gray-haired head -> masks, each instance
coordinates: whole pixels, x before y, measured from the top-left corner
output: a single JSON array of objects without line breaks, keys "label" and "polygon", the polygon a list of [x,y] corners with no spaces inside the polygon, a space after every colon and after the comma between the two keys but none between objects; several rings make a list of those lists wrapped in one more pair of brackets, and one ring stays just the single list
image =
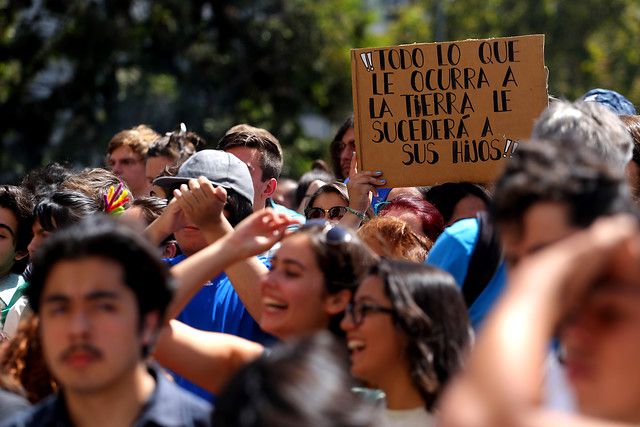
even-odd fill
[{"label": "gray-haired head", "polygon": [[620,119],[613,113],[606,108],[594,102],[587,102],[581,101],[571,102],[559,100],[550,104],[548,108],[540,115],[533,128],[531,138],[540,139],[573,145],[578,149],[589,148],[595,150],[604,160],[622,168],[632,158],[633,142]]}]

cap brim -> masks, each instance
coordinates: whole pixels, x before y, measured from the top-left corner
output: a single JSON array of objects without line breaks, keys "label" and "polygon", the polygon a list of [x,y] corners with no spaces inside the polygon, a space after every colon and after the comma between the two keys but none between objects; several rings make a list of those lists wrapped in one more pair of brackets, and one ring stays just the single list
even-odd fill
[{"label": "cap brim", "polygon": [[186,184],[192,178],[172,176],[162,176],[153,180],[153,185],[156,185],[160,187],[166,188],[171,187],[185,183]]}]

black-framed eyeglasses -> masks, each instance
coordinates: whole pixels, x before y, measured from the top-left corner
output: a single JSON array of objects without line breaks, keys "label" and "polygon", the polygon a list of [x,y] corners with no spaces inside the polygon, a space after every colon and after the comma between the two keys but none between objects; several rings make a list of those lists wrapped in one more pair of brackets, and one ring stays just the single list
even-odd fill
[{"label": "black-framed eyeglasses", "polygon": [[381,313],[390,315],[395,317],[395,310],[389,307],[385,307],[378,305],[365,302],[360,303],[351,303],[347,306],[346,311],[346,315],[349,316],[354,325],[358,326],[362,324],[367,314],[372,313]]},{"label": "black-framed eyeglasses", "polygon": [[334,206],[326,210],[319,207],[313,207],[305,209],[305,215],[306,219],[318,219],[325,218],[331,220],[340,220],[346,213],[348,209],[344,206]]}]

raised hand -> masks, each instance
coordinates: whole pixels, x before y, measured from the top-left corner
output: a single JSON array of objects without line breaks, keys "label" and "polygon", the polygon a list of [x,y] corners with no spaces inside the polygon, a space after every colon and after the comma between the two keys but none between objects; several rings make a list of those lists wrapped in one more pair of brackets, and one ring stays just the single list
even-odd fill
[{"label": "raised hand", "polygon": [[369,207],[371,198],[371,193],[377,193],[377,188],[385,184],[387,180],[381,179],[382,171],[362,171],[358,172],[357,159],[355,151],[351,159],[349,179],[347,186],[349,197],[349,206],[354,209],[360,212],[364,212]]},{"label": "raised hand", "polygon": [[298,221],[284,214],[275,212],[274,210],[267,208],[254,213],[245,219],[236,226],[233,232],[226,236],[229,249],[239,254],[243,258],[247,258],[264,252],[269,249],[284,236],[285,232],[290,225],[298,224]]},{"label": "raised hand", "polygon": [[226,203],[227,196],[225,188],[215,186],[205,177],[202,176],[197,179],[190,179],[188,184],[182,184],[179,189],[174,190],[174,198],[180,207],[188,221],[197,227],[203,230],[218,225],[223,219],[223,210]]}]

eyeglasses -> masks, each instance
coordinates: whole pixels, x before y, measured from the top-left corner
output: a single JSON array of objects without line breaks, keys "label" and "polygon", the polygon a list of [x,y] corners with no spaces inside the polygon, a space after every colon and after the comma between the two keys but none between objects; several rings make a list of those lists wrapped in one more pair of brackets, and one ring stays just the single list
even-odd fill
[{"label": "eyeglasses", "polygon": [[354,325],[358,326],[362,324],[367,314],[372,313],[382,313],[390,315],[395,317],[395,312],[392,308],[386,307],[381,306],[369,303],[350,303],[346,309],[346,315],[350,316],[350,318]]},{"label": "eyeglasses", "polygon": [[338,220],[342,218],[346,213],[348,209],[344,206],[334,206],[326,210],[319,207],[315,207],[309,208],[305,210],[305,215],[306,219],[314,219],[327,218],[330,220]]}]

